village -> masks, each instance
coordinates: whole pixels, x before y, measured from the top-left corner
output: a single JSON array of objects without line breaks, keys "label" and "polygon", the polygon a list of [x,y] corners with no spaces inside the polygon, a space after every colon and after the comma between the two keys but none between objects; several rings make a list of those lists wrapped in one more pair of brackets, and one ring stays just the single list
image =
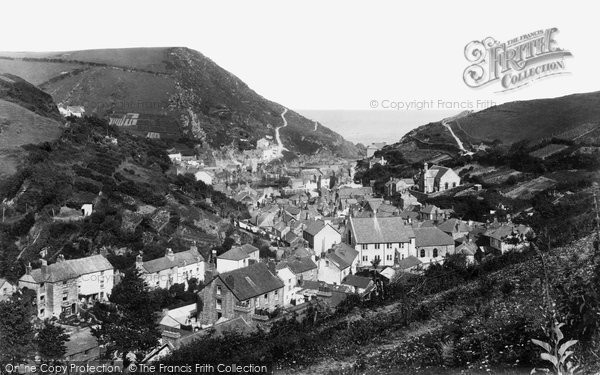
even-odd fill
[{"label": "village", "polygon": [[[276,321],[293,317],[299,319],[310,309],[332,311],[350,295],[366,301],[381,294],[385,284],[402,274],[419,274],[433,264],[442,264],[448,256],[459,254],[471,265],[485,258],[528,247],[533,234],[529,227],[501,221],[478,222],[465,217],[457,218],[453,210],[423,203],[425,197],[461,187],[461,178],[450,168],[426,163],[415,177],[390,179],[385,185],[385,194],[376,194],[371,187],[354,182],[355,161],[331,158],[281,162],[281,149],[270,136],[258,141],[256,149],[244,151],[241,159],[204,161],[193,148],[182,146],[167,150],[175,174],[189,175],[244,205],[251,218],[232,220],[234,239],[227,250],[203,249],[194,243],[185,251],[176,252],[166,247],[162,257],[147,261],[138,253],[134,266],[149,288],[169,290],[178,284],[187,289],[191,283],[199,285],[198,298],[201,302],[163,310],[156,320],[161,332],[160,344],[148,353],[140,363],[149,363],[165,357],[175,349],[207,336],[227,331],[252,332],[259,327],[266,329]],[[69,333],[65,360],[90,361],[100,358],[102,349],[91,332],[91,324],[80,326],[78,318],[97,302],[108,303],[113,288],[123,276],[106,258],[106,251],[101,249],[96,255],[67,261],[61,254],[52,265],[43,259],[38,270],[28,266],[16,285],[0,278],[0,299],[6,299],[17,290],[34,290],[37,318],[57,320]],[[385,159],[374,155],[385,144],[374,144],[367,147],[365,158],[369,165],[386,163]],[[83,220],[95,210],[92,204],[85,204],[80,211],[63,215],[68,220]],[[256,238],[269,245],[267,251],[240,239]]]}]

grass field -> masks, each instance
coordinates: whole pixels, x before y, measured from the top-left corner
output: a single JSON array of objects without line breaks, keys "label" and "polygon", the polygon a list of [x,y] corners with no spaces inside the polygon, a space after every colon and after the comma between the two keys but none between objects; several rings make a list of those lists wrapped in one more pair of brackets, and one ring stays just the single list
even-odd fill
[{"label": "grass field", "polygon": [[28,144],[34,144],[43,142],[53,140],[59,137],[62,131],[62,126],[59,122],[36,114],[16,104],[4,100],[0,100],[0,178],[14,173],[20,161],[26,154],[21,146]]}]

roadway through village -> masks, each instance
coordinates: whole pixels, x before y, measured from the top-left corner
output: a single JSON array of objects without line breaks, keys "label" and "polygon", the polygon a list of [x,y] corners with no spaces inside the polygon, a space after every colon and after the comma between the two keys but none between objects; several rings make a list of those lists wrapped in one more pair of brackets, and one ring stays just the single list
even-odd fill
[{"label": "roadway through village", "polygon": [[283,150],[288,151],[288,149],[284,147],[280,137],[280,129],[287,126],[288,124],[285,115],[287,113],[288,109],[287,108],[282,112],[281,117],[283,121],[283,125],[275,129],[275,138],[277,142],[278,146],[278,152],[279,156],[283,156]]}]

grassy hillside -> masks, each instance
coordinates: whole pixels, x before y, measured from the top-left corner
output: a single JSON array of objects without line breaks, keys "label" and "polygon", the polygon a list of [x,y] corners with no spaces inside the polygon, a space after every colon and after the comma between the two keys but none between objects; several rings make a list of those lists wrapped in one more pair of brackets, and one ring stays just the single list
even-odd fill
[{"label": "grassy hillside", "polygon": [[334,316],[319,312],[320,319],[314,324],[314,310],[303,323],[281,322],[274,325],[268,333],[262,332],[243,337],[233,334],[198,341],[177,351],[164,361],[171,364],[201,360],[205,363],[217,363],[225,357],[233,359],[237,363],[269,363],[281,374],[455,374],[466,373],[478,374],[493,373],[529,374],[532,367],[547,367],[539,358],[540,348],[531,343],[531,339],[547,340],[547,327],[555,318],[568,324],[562,328],[566,338],[576,338],[581,342],[573,347],[576,362],[584,366],[583,373],[593,373],[600,368],[600,362],[596,354],[600,344],[595,316],[600,307],[600,300],[593,295],[600,290],[599,265],[592,262],[592,239],[588,237],[540,256],[535,251],[490,258],[477,268],[466,267],[460,257],[455,257],[449,264],[432,268],[422,276],[402,275],[386,289],[386,299],[361,305],[355,300],[348,300]]},{"label": "grassy hillside", "polygon": [[[260,96],[234,75],[228,72],[200,53],[186,48],[136,48],[77,51],[50,53],[0,53],[0,70],[20,74],[52,95],[56,102],[73,105],[84,105],[87,112],[103,116],[130,112],[166,116],[177,122],[181,132],[192,138],[206,141],[215,147],[230,144],[253,144],[264,135],[274,135],[275,128],[283,125],[281,117],[284,107]],[[287,112],[288,126],[281,131],[282,142],[293,153],[311,154],[322,151],[331,151],[341,156],[355,157],[359,154],[356,147],[331,130],[321,127],[315,132],[313,122],[294,112]]]},{"label": "grassy hillside", "polygon": [[[15,175],[0,181],[0,201],[4,201],[5,221],[0,224],[0,277],[15,279],[22,274],[24,265],[30,262],[36,266],[41,255],[52,263],[60,253],[68,259],[85,257],[106,247],[109,259],[119,270],[131,266],[137,253],[143,250],[146,261],[161,256],[167,246],[178,252],[187,249],[195,241],[206,257],[212,245],[220,245],[219,234],[229,223],[228,216],[247,216],[246,209],[190,176],[178,176],[172,173],[170,161],[165,153],[166,145],[161,142],[133,136],[122,132],[98,118],[75,119],[58,140],[26,147],[26,157]],[[94,212],[89,218],[82,218],[80,208],[85,203],[94,204]]]},{"label": "grassy hillside", "polygon": [[55,140],[60,136],[63,127],[59,119],[58,111],[54,105],[50,96],[28,83],[17,77],[10,75],[0,75],[0,179],[15,172],[17,167],[25,157],[25,152],[21,147],[28,144],[32,144]]}]

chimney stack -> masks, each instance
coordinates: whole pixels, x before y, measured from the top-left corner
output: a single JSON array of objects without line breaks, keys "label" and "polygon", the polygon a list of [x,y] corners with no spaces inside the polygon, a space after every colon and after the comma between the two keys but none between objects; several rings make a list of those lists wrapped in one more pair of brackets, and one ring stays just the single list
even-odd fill
[{"label": "chimney stack", "polygon": [[171,248],[167,248],[166,252],[166,256],[170,262],[174,261],[174,256],[173,252]]},{"label": "chimney stack", "polygon": [[57,258],[57,263],[64,262],[65,260],[65,259],[63,254],[59,254]]},{"label": "chimney stack", "polygon": [[142,255],[140,252],[136,257],[136,267],[141,268],[143,264],[143,260]]},{"label": "chimney stack", "polygon": [[45,259],[41,259],[41,269],[42,279],[45,279],[47,272],[48,264],[47,266],[47,261]]},{"label": "chimney stack", "polygon": [[28,263],[26,267],[26,274],[29,275],[31,274],[32,268],[31,263]]}]

